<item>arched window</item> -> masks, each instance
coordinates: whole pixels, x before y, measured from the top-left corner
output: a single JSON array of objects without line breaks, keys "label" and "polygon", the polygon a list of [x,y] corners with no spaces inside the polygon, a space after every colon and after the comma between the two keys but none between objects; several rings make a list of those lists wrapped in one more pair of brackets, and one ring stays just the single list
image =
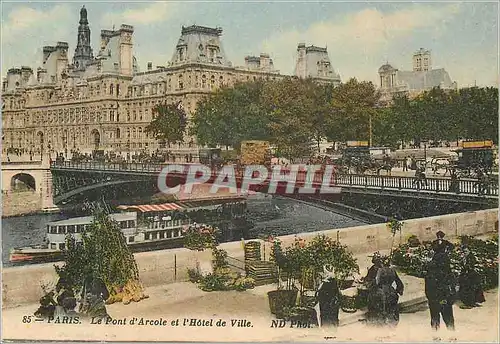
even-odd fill
[{"label": "arched window", "polygon": [[214,88],[215,86],[215,75],[212,75],[211,78],[210,84],[210,88]]},{"label": "arched window", "polygon": [[110,114],[109,118],[110,116],[110,121],[113,122],[114,122],[114,111],[112,110],[110,110]]},{"label": "arched window", "polygon": [[142,127],[139,127],[138,130],[138,138],[141,139],[142,137]]},{"label": "arched window", "polygon": [[182,90],[184,87],[183,75],[181,73],[178,78],[178,86],[179,90]]},{"label": "arched window", "polygon": [[132,138],[135,139],[136,137],[136,128],[133,128],[132,133]]},{"label": "arched window", "polygon": [[202,88],[206,88],[206,75],[202,75]]},{"label": "arched window", "polygon": [[119,96],[120,94],[120,85],[118,84],[116,84],[116,95]]}]

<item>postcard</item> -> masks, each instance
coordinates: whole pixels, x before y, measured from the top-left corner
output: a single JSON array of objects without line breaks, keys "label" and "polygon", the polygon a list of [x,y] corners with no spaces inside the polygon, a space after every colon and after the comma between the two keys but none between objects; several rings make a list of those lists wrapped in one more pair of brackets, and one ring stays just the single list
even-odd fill
[{"label": "postcard", "polygon": [[28,341],[233,342],[498,342],[498,36],[498,4],[494,2],[173,2],[10,2],[2,2],[2,339]]}]

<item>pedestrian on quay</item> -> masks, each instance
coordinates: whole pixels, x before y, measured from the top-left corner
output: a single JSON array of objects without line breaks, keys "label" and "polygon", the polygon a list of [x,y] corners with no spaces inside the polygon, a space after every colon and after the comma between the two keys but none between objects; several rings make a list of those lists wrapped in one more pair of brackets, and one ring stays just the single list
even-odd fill
[{"label": "pedestrian on quay", "polygon": [[53,317],[56,309],[56,303],[54,300],[54,294],[55,293],[51,292],[41,298],[40,301],[40,306],[34,313],[35,316],[39,318],[46,318]]},{"label": "pedestrian on quay", "polygon": [[454,246],[451,242],[445,239],[444,240],[445,234],[444,232],[440,230],[436,234],[436,238],[437,239],[432,242],[431,246],[434,252],[434,254],[443,253],[448,254],[453,250]]},{"label": "pedestrian on quay", "polygon": [[453,312],[453,305],[456,295],[456,283],[452,272],[448,255],[444,252],[437,252],[428,264],[425,276],[425,294],[427,298],[430,312],[432,329],[437,330],[440,328],[440,323],[441,315],[446,326],[450,330],[454,330],[455,326]]},{"label": "pedestrian on quay", "polygon": [[388,325],[391,326],[396,326],[399,322],[399,308],[398,304],[400,295],[403,295],[404,289],[404,285],[395,270],[390,265],[390,257],[382,257],[382,266],[377,270],[377,274],[375,278],[375,283],[371,290],[370,302],[372,303],[372,313],[367,319],[369,323],[380,326]]},{"label": "pedestrian on quay", "polygon": [[404,157],[404,158],[402,162],[403,171],[406,172],[408,171],[408,157]]},{"label": "pedestrian on quay", "polygon": [[342,295],[337,281],[334,275],[332,267],[326,266],[324,269],[324,279],[322,283],[319,287],[316,293],[316,297],[319,307],[315,307],[317,314],[319,310],[318,323],[319,326],[339,326],[339,312],[341,299]]}]

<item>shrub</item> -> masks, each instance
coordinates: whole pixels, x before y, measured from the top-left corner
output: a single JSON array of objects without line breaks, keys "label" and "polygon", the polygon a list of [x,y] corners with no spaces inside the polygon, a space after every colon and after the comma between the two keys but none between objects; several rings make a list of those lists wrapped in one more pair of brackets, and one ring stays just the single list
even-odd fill
[{"label": "shrub", "polygon": [[234,281],[233,288],[233,290],[242,291],[249,289],[253,289],[255,286],[255,281],[253,278],[241,276]]},{"label": "shrub", "polygon": [[202,274],[196,269],[192,269],[188,268],[188,274],[190,282],[197,283],[203,278]]},{"label": "shrub", "polygon": [[[450,258],[452,270],[457,277],[460,274],[465,265],[465,253],[464,249],[466,246],[475,262],[475,269],[481,275],[483,288],[488,289],[498,286],[498,241],[492,240],[480,240],[472,237],[464,236],[460,238],[460,243],[454,245],[454,249],[450,253]],[[418,277],[424,277],[427,263],[432,259],[433,251],[431,247],[431,243],[424,243],[414,249],[407,244],[399,246],[393,253],[392,262],[404,272],[410,275]]]}]

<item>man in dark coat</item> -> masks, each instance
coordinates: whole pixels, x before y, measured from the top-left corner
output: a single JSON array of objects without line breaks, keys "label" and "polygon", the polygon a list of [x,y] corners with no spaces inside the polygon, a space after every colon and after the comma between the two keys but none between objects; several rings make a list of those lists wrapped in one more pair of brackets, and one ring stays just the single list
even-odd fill
[{"label": "man in dark coat", "polygon": [[449,256],[444,252],[437,252],[434,256],[431,262],[428,264],[425,279],[425,293],[428,301],[431,319],[431,327],[436,330],[438,330],[440,326],[440,318],[442,317],[448,329],[454,330],[453,304],[455,299],[456,289],[455,291],[456,285],[455,279],[451,270]]},{"label": "man in dark coat", "polygon": [[339,326],[339,310],[340,306],[341,294],[337,281],[334,277],[330,276],[322,283],[316,293],[316,297],[319,303],[320,312],[321,326],[328,325]]},{"label": "man in dark coat", "polygon": [[438,253],[446,253],[446,254],[450,253],[453,249],[453,244],[447,240],[444,239],[445,235],[445,233],[439,230],[436,234],[437,239],[432,242],[432,248],[435,254]]},{"label": "man in dark coat", "polygon": [[[404,289],[404,285],[394,269],[390,267],[390,263],[388,259],[386,259],[382,267],[378,270],[375,282],[378,289],[378,294],[382,297],[379,301],[379,310],[377,318],[377,323],[384,325],[390,325],[394,326],[398,324],[399,320],[399,308],[398,304],[400,295],[403,295]],[[396,287],[394,289],[394,283]]]},{"label": "man in dark coat", "polygon": [[381,255],[379,253],[375,253],[372,257],[372,264],[373,264],[369,269],[366,276],[362,279],[363,283],[365,283],[367,287],[370,287],[373,282],[374,284],[377,274],[378,270],[383,267],[383,263]]}]

